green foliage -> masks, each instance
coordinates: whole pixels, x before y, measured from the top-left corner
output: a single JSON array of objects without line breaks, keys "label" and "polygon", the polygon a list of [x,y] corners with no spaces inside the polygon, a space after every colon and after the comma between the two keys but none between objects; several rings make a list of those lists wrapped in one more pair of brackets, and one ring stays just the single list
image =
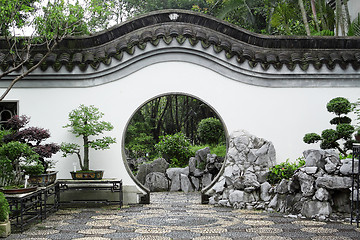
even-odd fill
[{"label": "green foliage", "polygon": [[70,132],[76,135],[76,137],[82,137],[83,141],[83,145],[84,157],[83,162],[80,154],[80,147],[78,144],[68,143],[61,143],[61,149],[64,157],[75,153],[78,157],[81,169],[85,171],[89,171],[89,149],[100,150],[109,149],[111,144],[116,143],[116,139],[114,138],[105,136],[97,139],[90,140],[89,137],[97,136],[101,134],[105,131],[110,131],[114,128],[111,123],[99,120],[105,115],[97,108],[92,105],[88,106],[82,104],[76,109],[72,110],[69,114],[69,119],[70,123],[64,126],[64,128],[70,128]]},{"label": "green foliage", "polygon": [[0,222],[4,222],[8,220],[9,215],[10,211],[10,208],[8,202],[5,197],[3,193],[1,191],[0,194]]},{"label": "green foliage", "polygon": [[190,146],[191,145],[189,141],[184,134],[180,133],[175,133],[177,134],[163,136],[161,137],[161,141],[157,144],[155,145],[155,149],[159,152],[161,156],[165,158],[170,164],[174,162],[174,159],[176,159],[178,163],[177,164],[181,167],[187,166],[190,157],[194,156],[194,152],[191,151]]},{"label": "green foliage", "polygon": [[22,175],[21,173],[24,166],[41,164],[39,161],[39,155],[35,153],[31,147],[25,143],[21,143],[16,141],[12,141],[1,145],[0,148],[0,179],[3,179],[7,185],[19,185],[22,180]]},{"label": "green foliage", "polygon": [[145,104],[135,113],[130,122],[126,131],[125,140],[125,147],[128,157],[133,158],[145,157],[152,159],[157,155],[154,145],[160,141],[160,136],[169,135],[179,132],[181,132],[190,140],[192,144],[198,144],[197,131],[197,125],[202,119],[216,116],[216,113],[208,106],[203,102],[195,98],[184,95],[172,94],[153,99]]},{"label": "green foliage", "polygon": [[22,168],[28,176],[29,175],[39,175],[43,173],[44,171],[44,166],[40,164],[36,164],[38,165],[31,165],[23,166]]},{"label": "green foliage", "polygon": [[299,158],[293,163],[289,163],[289,159],[282,163],[278,164],[271,168],[270,169],[269,176],[268,174],[267,181],[271,184],[275,184],[281,182],[282,179],[288,179],[292,177],[295,171],[296,170],[301,167],[305,165],[305,161],[304,158]]},{"label": "green foliage", "polygon": [[198,125],[197,131],[200,141],[205,144],[209,144],[214,145],[219,143],[219,142],[224,140],[224,132],[222,124],[219,119],[211,117],[212,118],[207,118],[200,121]]},{"label": "green foliage", "polygon": [[306,133],[303,139],[304,142],[310,144],[310,143],[314,143],[320,140],[321,140],[321,138],[318,134],[314,133],[308,133],[307,135]]},{"label": "green foliage", "polygon": [[359,12],[356,18],[355,18],[349,27],[348,34],[348,36],[360,36],[360,14]]},{"label": "green foliage", "polygon": [[197,151],[206,147],[209,147],[210,149],[211,154],[215,154],[219,157],[224,157],[226,156],[226,152],[227,150],[226,145],[221,143],[222,144],[214,145],[194,145],[190,146],[191,151],[195,153]]},{"label": "green foliage", "polygon": [[[329,102],[326,107],[328,111],[333,113],[339,116],[343,114],[346,114],[350,112],[352,107],[350,102],[345,98],[341,97],[337,97],[329,101]],[[340,123],[335,123],[338,124]]]},{"label": "green foliage", "polygon": [[[351,121],[350,117],[340,115],[345,115],[352,111],[352,104],[345,98],[341,97],[337,97],[329,101],[326,106],[328,111],[337,115],[337,117],[333,118],[330,122],[331,124],[336,125],[336,129],[326,129],[322,131],[321,136],[315,133],[309,133],[304,135],[303,141],[308,144],[315,143],[320,141],[320,147],[323,149],[330,149],[334,148],[344,155],[347,155],[347,150],[351,149],[354,141],[352,138],[352,135],[356,129],[350,125]],[[344,141],[343,147],[340,146],[339,139]]]}]

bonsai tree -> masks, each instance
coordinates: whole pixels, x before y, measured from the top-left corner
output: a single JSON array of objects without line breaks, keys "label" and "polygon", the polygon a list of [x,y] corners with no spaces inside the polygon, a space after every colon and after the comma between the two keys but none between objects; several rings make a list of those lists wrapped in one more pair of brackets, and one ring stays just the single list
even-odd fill
[{"label": "bonsai tree", "polygon": [[35,173],[42,169],[42,173],[47,173],[48,169],[53,167],[54,162],[51,158],[53,154],[57,153],[60,149],[59,145],[55,143],[43,143],[51,136],[49,130],[43,128],[35,127],[25,127],[29,122],[30,118],[26,115],[18,116],[16,115],[7,121],[5,127],[9,130],[9,134],[4,136],[4,143],[16,141],[27,144],[34,152],[38,154],[39,158],[42,168],[36,165],[32,165],[25,167],[25,171],[29,174],[36,175]]},{"label": "bonsai tree", "polygon": [[63,157],[65,157],[72,154],[76,154],[79,160],[80,168],[84,171],[89,171],[89,149],[100,150],[109,149],[110,144],[117,143],[115,138],[105,136],[100,138],[90,139],[92,137],[97,136],[101,134],[105,131],[110,131],[114,128],[111,123],[99,120],[105,115],[92,105],[90,106],[86,106],[82,104],[76,109],[72,110],[69,114],[69,119],[70,123],[64,126],[64,128],[70,128],[70,132],[76,135],[76,137],[82,137],[83,141],[83,160],[80,153],[80,145],[73,143],[61,143],[61,149],[63,153]]},{"label": "bonsai tree", "polygon": [[23,143],[16,141],[12,141],[10,142],[1,144],[0,149],[0,179],[3,181],[2,186],[20,186],[23,181],[23,170],[25,166],[35,165],[40,166],[40,171],[43,170],[42,166],[39,161],[39,156],[30,146],[25,143]]},{"label": "bonsai tree", "polygon": [[[337,117],[333,118],[329,124],[336,125],[336,129],[326,129],[319,135],[315,133],[309,133],[304,135],[303,141],[309,144],[314,143],[320,141],[320,147],[323,149],[328,149],[335,148],[341,153],[345,156],[347,155],[347,150],[351,149],[353,141],[352,136],[355,130],[351,124],[351,119],[345,115],[352,111],[352,107],[350,102],[345,98],[341,97],[337,97],[329,101],[326,107],[328,111],[337,115]],[[340,145],[339,140],[345,141],[343,148]]]}]

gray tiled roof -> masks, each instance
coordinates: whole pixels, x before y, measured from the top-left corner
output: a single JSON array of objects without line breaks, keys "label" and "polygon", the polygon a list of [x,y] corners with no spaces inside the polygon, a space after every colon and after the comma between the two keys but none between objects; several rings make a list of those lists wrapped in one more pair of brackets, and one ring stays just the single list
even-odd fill
[{"label": "gray tiled roof", "polygon": [[[76,65],[85,70],[89,67],[97,69],[100,64],[110,64],[112,58],[122,60],[124,52],[133,55],[135,48],[144,49],[150,44],[156,46],[162,41],[168,44],[176,40],[180,45],[187,41],[192,45],[200,45],[205,49],[212,47],[217,53],[224,52],[227,58],[235,58],[240,65],[247,60],[250,66],[254,67],[260,65],[266,71],[272,64],[277,70],[285,66],[292,71],[298,64],[304,71],[312,64],[317,70],[325,66],[332,70],[337,64],[344,69],[350,66],[356,70],[360,69],[360,37],[308,37],[286,36],[271,36],[256,34],[209,16],[188,11],[176,10],[165,10],[143,15],[110,29],[91,36],[67,38],[57,47],[41,66],[44,71],[50,67],[57,70],[65,66],[68,71],[72,71]],[[12,61],[7,56],[8,51],[5,47],[4,40],[0,38],[0,66],[2,70],[8,69]],[[42,48],[38,48],[32,52],[30,62],[26,65],[29,67],[38,61],[45,52]]]}]

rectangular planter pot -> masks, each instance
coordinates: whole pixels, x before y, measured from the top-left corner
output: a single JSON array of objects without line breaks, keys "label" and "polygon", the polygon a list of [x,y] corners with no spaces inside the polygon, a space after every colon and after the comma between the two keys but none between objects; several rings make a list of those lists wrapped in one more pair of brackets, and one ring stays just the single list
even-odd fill
[{"label": "rectangular planter pot", "polygon": [[104,177],[103,176],[104,171],[102,170],[96,170],[92,171],[84,172],[85,171],[70,172],[73,180],[100,180]]},{"label": "rectangular planter pot", "polygon": [[7,222],[0,222],[0,236],[1,238],[5,238],[9,236],[11,233],[11,226],[10,221],[5,221]]},{"label": "rectangular planter pot", "polygon": [[31,185],[41,186],[42,187],[47,186],[55,182],[58,171],[52,171],[45,174],[37,175],[30,175],[28,181]]}]

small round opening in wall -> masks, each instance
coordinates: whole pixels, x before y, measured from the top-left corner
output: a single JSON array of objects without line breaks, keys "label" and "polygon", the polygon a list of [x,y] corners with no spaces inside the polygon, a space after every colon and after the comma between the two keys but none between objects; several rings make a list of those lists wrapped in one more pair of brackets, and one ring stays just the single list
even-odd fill
[{"label": "small round opening in wall", "polygon": [[161,191],[199,191],[210,184],[222,168],[227,150],[227,130],[222,120],[214,109],[198,98],[186,94],[172,93],[155,97],[145,103],[136,110],[127,124],[123,140],[123,149],[127,162],[127,169],[137,184],[144,186],[152,192]]}]

